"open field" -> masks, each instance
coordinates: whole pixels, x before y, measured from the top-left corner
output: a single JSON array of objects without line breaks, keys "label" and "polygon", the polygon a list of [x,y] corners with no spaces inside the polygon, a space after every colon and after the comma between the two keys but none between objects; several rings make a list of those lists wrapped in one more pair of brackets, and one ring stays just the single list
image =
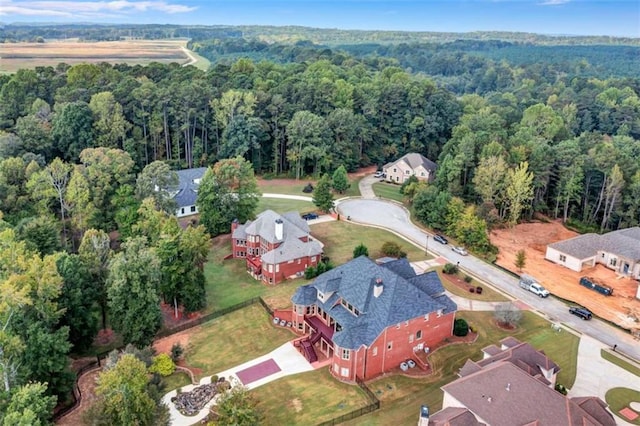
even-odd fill
[{"label": "open field", "polygon": [[309,201],[295,200],[279,198],[266,198],[262,197],[259,201],[257,211],[261,212],[265,210],[269,209],[281,214],[292,211],[297,211],[302,214],[307,212],[316,211],[317,207],[313,203]]},{"label": "open field", "polygon": [[381,401],[382,409],[343,424],[350,425],[397,425],[417,422],[421,404],[427,405],[432,413],[441,409],[443,396],[440,387],[456,379],[458,371],[469,358],[476,360],[482,359],[481,349],[492,344],[497,344],[500,339],[509,336],[528,342],[537,349],[541,349],[562,368],[556,381],[570,388],[575,381],[579,338],[568,332],[557,333],[550,326],[549,322],[530,312],[525,312],[518,329],[510,332],[497,327],[493,320],[493,312],[464,312],[460,317],[464,318],[478,329],[478,339],[473,344],[456,344],[441,348],[430,355],[429,359],[435,371],[432,375],[426,378],[411,378],[403,376],[389,376],[368,383],[369,387]]},{"label": "open field", "polygon": [[[565,228],[558,220],[549,223],[536,222],[519,224],[515,228],[490,231],[490,242],[499,248],[497,264],[516,273],[526,273],[535,277],[552,293],[564,299],[569,300],[586,307],[597,315],[627,329],[640,328],[640,323],[634,322],[633,318],[640,318],[640,300],[634,298],[638,283],[630,278],[617,278],[615,272],[600,265],[584,269],[579,273],[551,262],[544,259],[547,244],[574,237],[578,234]],[[613,295],[607,297],[579,285],[579,279],[583,276],[591,276],[615,289]],[[524,248],[526,255],[526,264],[522,271],[518,271],[514,264],[516,251]]]},{"label": "open field", "polygon": [[328,367],[321,369],[282,378],[276,381],[257,388],[252,391],[259,401],[258,407],[265,414],[264,425],[316,424],[339,416],[365,406],[369,403],[363,391],[357,386],[342,383],[330,375]]},{"label": "open field", "polygon": [[384,183],[381,182],[373,184],[373,189],[376,196],[379,197],[394,200],[399,202],[403,202],[404,196],[400,192],[400,186],[390,183]]},{"label": "open field", "polygon": [[202,61],[196,55],[191,58],[185,48],[187,39],[177,39],[175,40],[136,40],[101,42],[82,42],[74,40],[49,41],[45,43],[8,43],[2,44],[1,53],[0,72],[14,72],[22,68],[34,68],[38,66],[55,66],[62,62],[72,65],[83,63],[100,63],[98,62],[137,64],[144,65],[154,62],[169,63],[174,61],[184,65],[196,58],[195,66]]}]

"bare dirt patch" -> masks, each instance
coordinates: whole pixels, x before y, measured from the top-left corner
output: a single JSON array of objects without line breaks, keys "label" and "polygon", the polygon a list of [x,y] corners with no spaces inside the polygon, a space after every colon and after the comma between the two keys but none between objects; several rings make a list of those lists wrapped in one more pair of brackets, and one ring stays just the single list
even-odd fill
[{"label": "bare dirt patch", "polygon": [[[493,230],[490,235],[491,243],[500,248],[496,264],[519,274],[526,273],[535,277],[553,294],[586,307],[599,316],[625,328],[632,329],[640,327],[640,323],[634,321],[634,318],[640,318],[640,300],[635,299],[638,282],[629,278],[618,278],[614,272],[601,265],[585,269],[579,273],[545,260],[546,246],[551,243],[577,236],[578,234],[565,228],[559,220],[546,223],[540,222],[523,223],[511,229]],[[590,276],[613,288],[614,292],[612,296],[604,296],[578,285],[581,276]],[[521,249],[525,249],[526,265],[520,272],[515,266],[515,255]]]}]

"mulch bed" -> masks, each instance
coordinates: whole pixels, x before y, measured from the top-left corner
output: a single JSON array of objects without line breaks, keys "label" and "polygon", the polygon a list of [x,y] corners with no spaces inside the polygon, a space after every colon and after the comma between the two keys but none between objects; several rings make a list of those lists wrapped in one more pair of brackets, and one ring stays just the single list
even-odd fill
[{"label": "mulch bed", "polygon": [[459,275],[449,274],[442,273],[442,275],[446,280],[452,284],[456,285],[459,288],[467,292],[471,293],[469,289],[473,288],[475,293],[476,286],[470,284],[465,281]]}]

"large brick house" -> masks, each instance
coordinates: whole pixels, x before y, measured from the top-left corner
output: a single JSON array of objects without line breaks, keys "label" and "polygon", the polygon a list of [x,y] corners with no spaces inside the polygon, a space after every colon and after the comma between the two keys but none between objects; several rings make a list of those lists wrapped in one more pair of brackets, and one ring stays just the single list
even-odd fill
[{"label": "large brick house", "polygon": [[398,367],[402,362],[415,357],[416,352],[426,350],[452,335],[454,319],[457,306],[445,293],[436,271],[417,275],[405,258],[378,265],[364,255],[319,276],[312,283],[300,287],[292,298],[293,306],[292,322],[294,330],[307,336],[299,341],[302,352],[311,362],[316,360],[318,351],[331,360],[331,374],[343,381],[367,380]]},{"label": "large brick house", "polygon": [[486,425],[499,426],[526,425],[555,426],[571,426],[586,425],[614,426],[616,422],[603,401],[596,397],[576,397],[570,398],[558,392],[554,388],[559,367],[542,352],[525,343],[520,342],[514,338],[510,337],[500,341],[501,347],[493,345],[483,349],[483,359],[479,361],[468,360],[460,370],[458,379],[442,387],[444,394],[442,410],[426,418],[422,414],[419,425],[442,426],[449,425],[482,426]]},{"label": "large brick house", "polygon": [[315,266],[320,262],[323,248],[321,243],[311,237],[309,227],[305,220],[296,212],[289,212],[281,215],[271,210],[264,210],[255,220],[240,224],[236,219],[232,224],[232,257],[246,259],[247,271],[255,278],[267,284],[277,284],[288,278],[295,278],[303,275],[306,267]]},{"label": "large brick house", "polygon": [[419,180],[431,182],[435,179],[435,175],[437,168],[437,164],[418,153],[410,153],[405,155],[393,162],[388,163],[383,166],[383,171],[385,174],[385,179],[389,182],[401,184],[414,175]]}]

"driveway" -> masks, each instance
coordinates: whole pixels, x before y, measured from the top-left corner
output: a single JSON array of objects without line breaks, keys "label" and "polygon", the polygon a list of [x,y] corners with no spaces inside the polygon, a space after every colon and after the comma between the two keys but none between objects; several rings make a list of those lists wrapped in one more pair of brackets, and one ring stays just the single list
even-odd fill
[{"label": "driveway", "polygon": [[401,236],[419,247],[428,248],[429,252],[445,257],[452,263],[459,263],[459,267],[468,273],[495,286],[521,300],[534,309],[545,314],[550,320],[562,322],[586,335],[596,338],[603,344],[610,347],[617,343],[618,350],[640,361],[640,344],[629,334],[596,319],[589,321],[583,321],[577,317],[568,313],[567,306],[562,302],[552,297],[542,299],[520,288],[516,278],[488,263],[471,255],[463,256],[453,252],[450,245],[443,245],[433,240],[433,235],[415,226],[410,220],[408,211],[402,206],[392,202],[379,199],[349,199],[338,202],[337,211],[344,217],[350,217],[353,222],[387,229]]}]

